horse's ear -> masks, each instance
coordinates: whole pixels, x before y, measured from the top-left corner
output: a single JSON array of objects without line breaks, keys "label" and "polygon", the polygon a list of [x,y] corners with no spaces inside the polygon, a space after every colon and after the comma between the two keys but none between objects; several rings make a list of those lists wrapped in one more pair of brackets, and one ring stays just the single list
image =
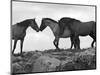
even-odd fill
[{"label": "horse's ear", "polygon": [[33,18],[34,22],[36,18]]},{"label": "horse's ear", "polygon": [[41,19],[44,20],[46,18],[44,17]]},{"label": "horse's ear", "polygon": [[43,18],[40,19],[43,20]]}]

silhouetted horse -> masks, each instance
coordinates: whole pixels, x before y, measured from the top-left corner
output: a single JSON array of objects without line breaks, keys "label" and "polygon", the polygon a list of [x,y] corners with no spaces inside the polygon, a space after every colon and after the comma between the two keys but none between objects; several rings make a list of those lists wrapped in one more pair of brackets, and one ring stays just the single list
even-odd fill
[{"label": "silhouetted horse", "polygon": [[48,26],[49,26],[51,30],[52,30],[55,37],[54,41],[53,42],[56,48],[59,49],[58,45],[59,43],[59,38],[66,38],[70,37],[71,41],[71,47],[72,49],[72,45],[73,41],[74,41],[70,31],[68,28],[69,27],[66,27],[63,34],[59,35],[60,31],[60,28],[58,22],[56,22],[56,21],[49,18],[43,18],[41,23],[40,30],[41,31],[42,31]]},{"label": "silhouetted horse", "polygon": [[14,41],[14,45],[12,53],[13,54],[16,47],[17,41],[20,40],[21,41],[20,43],[21,47],[20,45],[21,51],[21,55],[22,53],[22,51],[24,39],[26,35],[26,29],[30,26],[32,26],[30,27],[38,32],[39,30],[39,28],[36,22],[35,23],[35,19],[28,19],[21,22],[17,23],[16,24],[11,26],[12,32],[12,38]]},{"label": "silhouetted horse", "polygon": [[[60,19],[58,23],[59,23],[60,27],[62,27],[62,30],[66,27],[68,27],[68,28],[73,34],[75,38],[74,40],[78,40],[76,39],[80,37],[78,36],[87,36],[88,35],[93,38],[93,41],[91,45],[93,47],[94,42],[96,42],[96,22],[92,21],[86,22],[82,22],[79,20],[75,20],[77,19],[66,17],[64,17]],[[77,41],[79,42],[81,41]],[[77,43],[79,44],[81,43]],[[62,32],[62,33],[63,33],[64,32]],[[80,46],[81,45],[79,45],[79,46]]]}]

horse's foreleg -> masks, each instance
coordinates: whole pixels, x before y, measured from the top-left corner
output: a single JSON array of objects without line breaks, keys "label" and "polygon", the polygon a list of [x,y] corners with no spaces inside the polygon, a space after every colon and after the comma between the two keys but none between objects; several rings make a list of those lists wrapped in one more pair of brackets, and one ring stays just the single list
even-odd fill
[{"label": "horse's foreleg", "polygon": [[74,46],[74,48],[77,49],[78,48],[77,41],[76,39],[73,40]]},{"label": "horse's foreleg", "polygon": [[16,47],[16,45],[18,40],[14,40],[14,44],[12,53],[13,55]]},{"label": "horse's foreleg", "polygon": [[75,36],[73,39],[74,43],[74,48],[76,49],[80,49],[80,41],[79,36]]},{"label": "horse's foreleg", "polygon": [[23,45],[24,39],[19,40],[22,42],[20,42],[21,48],[21,52],[20,53],[22,54]]},{"label": "horse's foreleg", "polygon": [[59,46],[59,40],[60,39],[56,38],[55,39],[53,42],[57,50],[58,48],[59,50],[58,44]]},{"label": "horse's foreleg", "polygon": [[76,48],[79,49],[80,49],[80,40],[78,36],[76,40],[75,39],[76,44]]}]

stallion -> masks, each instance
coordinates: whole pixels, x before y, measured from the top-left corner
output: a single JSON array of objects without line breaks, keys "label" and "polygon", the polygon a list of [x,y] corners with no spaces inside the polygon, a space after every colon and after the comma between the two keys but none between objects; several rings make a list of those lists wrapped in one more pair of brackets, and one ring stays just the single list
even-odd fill
[{"label": "stallion", "polygon": [[21,51],[20,54],[22,54],[22,51],[24,39],[26,35],[26,31],[29,26],[33,29],[38,32],[39,30],[39,28],[35,20],[36,19],[27,19],[23,21],[15,24],[11,26],[11,32],[12,32],[11,36],[14,41],[14,45],[13,49],[12,54],[14,54],[14,51],[16,47],[17,41],[20,40],[20,47]]},{"label": "stallion", "polygon": [[[54,41],[53,42],[57,50],[59,50],[59,46],[58,48],[59,43],[59,39],[62,38],[66,38],[70,37],[71,43],[71,49],[73,46],[74,43],[75,45],[74,40],[74,39],[71,32],[68,28],[67,26],[64,30],[64,33],[60,35],[59,36],[60,32],[60,27],[57,21],[54,20],[49,18],[42,18],[42,21],[40,27],[40,31],[42,31],[48,26],[49,26],[53,33],[55,37]],[[77,40],[79,41],[79,37]]]}]

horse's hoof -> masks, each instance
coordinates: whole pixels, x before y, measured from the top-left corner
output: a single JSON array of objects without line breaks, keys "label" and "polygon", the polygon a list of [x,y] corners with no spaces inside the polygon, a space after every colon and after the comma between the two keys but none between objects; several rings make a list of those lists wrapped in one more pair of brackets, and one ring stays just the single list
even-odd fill
[{"label": "horse's hoof", "polygon": [[90,46],[93,48],[94,48],[94,46]]},{"label": "horse's hoof", "polygon": [[75,48],[75,50],[80,50],[80,48]]},{"label": "horse's hoof", "polygon": [[23,57],[25,56],[21,53],[20,56]]},{"label": "horse's hoof", "polygon": [[56,48],[55,52],[56,51],[60,51],[60,48]]},{"label": "horse's hoof", "polygon": [[14,56],[14,53],[13,52],[10,54]]},{"label": "horse's hoof", "polygon": [[67,49],[70,50],[72,50],[72,48]]}]

